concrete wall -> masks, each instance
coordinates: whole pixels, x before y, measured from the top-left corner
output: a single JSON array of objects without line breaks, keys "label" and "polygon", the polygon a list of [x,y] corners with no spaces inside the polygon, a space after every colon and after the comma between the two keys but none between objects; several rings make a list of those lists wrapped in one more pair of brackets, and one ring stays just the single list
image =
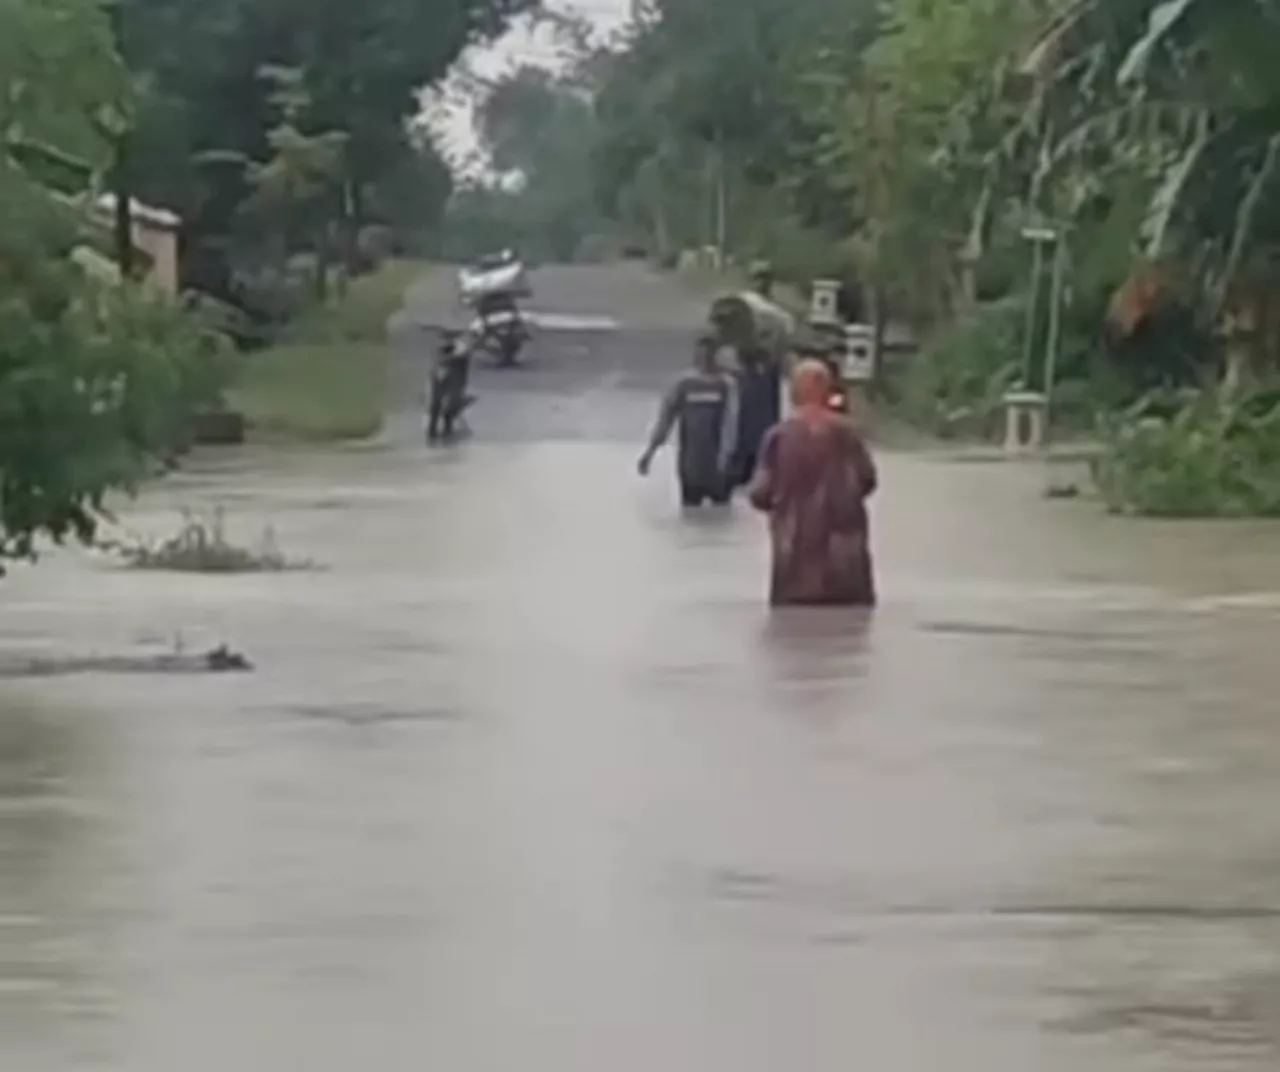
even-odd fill
[{"label": "concrete wall", "polygon": [[[165,293],[176,296],[179,291],[179,239],[181,220],[173,213],[135,201],[132,205],[132,242],[135,248],[143,252],[151,262],[143,282]],[[93,207],[94,220],[99,226],[114,227],[115,198],[108,194],[98,200]]]},{"label": "concrete wall", "polygon": [[135,218],[132,230],[133,244],[152,258],[152,265],[145,278],[146,282],[164,292],[176,296],[179,290],[178,237],[176,230],[169,228],[160,228]]}]

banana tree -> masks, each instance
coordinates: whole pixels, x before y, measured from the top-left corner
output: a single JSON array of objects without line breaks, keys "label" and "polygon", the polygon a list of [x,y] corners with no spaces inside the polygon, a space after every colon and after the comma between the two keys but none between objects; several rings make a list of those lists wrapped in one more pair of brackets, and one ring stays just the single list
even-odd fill
[{"label": "banana tree", "polygon": [[[1036,119],[1040,121],[1070,100],[1066,118],[1049,137],[1033,197],[1061,192],[1084,174],[1094,179],[1093,193],[1102,192],[1123,172],[1145,176],[1149,192],[1143,220],[1133,236],[1137,264],[1170,263],[1193,282],[1204,317],[1221,330],[1226,346],[1225,377],[1230,384],[1276,360],[1280,325],[1268,297],[1280,284],[1280,79],[1272,55],[1280,8],[1276,0],[1239,0],[1230,4],[1191,0],[1083,0],[1059,18],[1028,56],[1027,69],[1035,84]],[[1131,281],[1130,296],[1142,287]]]}]

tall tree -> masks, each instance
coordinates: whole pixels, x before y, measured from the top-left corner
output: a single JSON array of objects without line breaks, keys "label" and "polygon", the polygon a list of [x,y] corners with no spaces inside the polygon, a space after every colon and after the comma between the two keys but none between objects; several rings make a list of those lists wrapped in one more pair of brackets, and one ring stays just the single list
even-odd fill
[{"label": "tall tree", "polygon": [[90,0],[6,0],[0,7],[0,360],[0,556],[27,555],[40,535],[91,537],[106,493],[129,485],[179,444],[194,407],[210,400],[220,384],[219,343],[164,300],[149,298],[137,286],[103,287],[89,279],[70,255],[84,239],[82,202],[95,192],[111,161],[113,141],[129,120],[130,86],[100,6]]},{"label": "tall tree", "polygon": [[218,291],[227,289],[225,249],[238,209],[253,190],[247,176],[227,159],[265,160],[269,155],[268,133],[276,123],[270,88],[259,76],[266,66],[299,70],[310,103],[296,125],[304,136],[332,130],[346,131],[350,141],[343,167],[351,229],[363,222],[372,188],[420,152],[409,129],[423,89],[439,81],[465,47],[499,34],[513,17],[535,6],[536,0],[285,0],[121,0],[124,57],[145,82],[149,104],[141,111],[135,158],[136,182],[143,197],[176,210],[189,221],[189,248],[211,266],[205,284]]}]

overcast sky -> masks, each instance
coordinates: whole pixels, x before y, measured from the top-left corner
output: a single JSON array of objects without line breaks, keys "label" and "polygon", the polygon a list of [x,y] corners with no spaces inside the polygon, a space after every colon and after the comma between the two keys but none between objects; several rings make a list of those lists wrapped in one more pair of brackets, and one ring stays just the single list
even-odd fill
[{"label": "overcast sky", "polygon": [[[526,23],[518,26],[490,47],[473,51],[463,57],[462,66],[482,76],[491,77],[521,63],[533,63],[549,66],[557,65],[557,52],[551,35],[544,28],[534,32]],[[456,85],[446,86],[446,95],[455,102],[431,109],[437,114],[436,126],[441,130],[445,150],[459,165],[476,153],[478,146],[472,129],[470,109],[457,101]],[[630,16],[631,0],[547,0],[546,6],[553,10],[585,16],[595,25],[600,36],[605,36],[621,28]]]}]

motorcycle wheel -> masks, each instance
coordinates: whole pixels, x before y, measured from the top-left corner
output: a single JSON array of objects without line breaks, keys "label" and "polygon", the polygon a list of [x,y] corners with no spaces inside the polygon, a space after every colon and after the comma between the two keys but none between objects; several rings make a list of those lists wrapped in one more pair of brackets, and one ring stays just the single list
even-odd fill
[{"label": "motorcycle wheel", "polygon": [[495,340],[495,356],[500,367],[509,368],[517,366],[524,341],[517,335],[513,333],[502,336]]}]

